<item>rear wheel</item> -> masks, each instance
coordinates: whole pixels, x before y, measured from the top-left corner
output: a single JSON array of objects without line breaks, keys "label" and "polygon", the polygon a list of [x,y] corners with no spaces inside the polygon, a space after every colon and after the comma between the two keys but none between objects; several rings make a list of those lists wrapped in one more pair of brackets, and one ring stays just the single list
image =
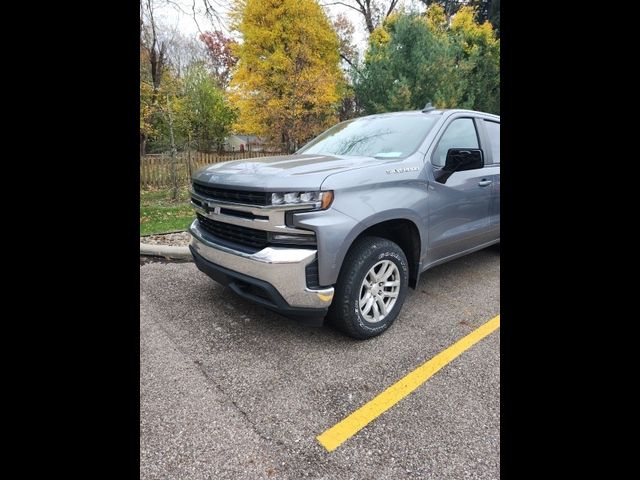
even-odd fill
[{"label": "rear wheel", "polygon": [[397,318],[405,299],[408,286],[408,265],[405,254],[399,246],[390,240],[378,237],[364,237],[355,243],[345,258],[337,284],[333,301],[329,311],[329,319],[335,327],[354,338],[365,339],[378,335],[387,329]]}]

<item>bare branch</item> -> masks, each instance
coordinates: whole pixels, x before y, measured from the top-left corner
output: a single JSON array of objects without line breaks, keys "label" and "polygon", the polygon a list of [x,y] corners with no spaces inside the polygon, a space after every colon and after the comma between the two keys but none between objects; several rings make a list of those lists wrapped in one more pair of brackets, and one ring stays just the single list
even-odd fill
[{"label": "bare branch", "polygon": [[197,20],[196,9],[196,0],[193,0],[192,5],[192,11],[193,19],[200,34],[201,33],[202,35],[202,29],[201,31],[200,26]]},{"label": "bare branch", "polygon": [[357,67],[356,66],[348,57],[341,53],[340,56],[344,61],[356,71],[357,71]]},{"label": "bare branch", "polygon": [[361,14],[364,20],[368,32],[371,33],[377,28],[379,24],[383,21],[392,13],[399,3],[399,0],[389,0],[389,3],[378,0],[352,0],[339,1],[324,4],[323,6],[336,5],[341,5],[349,8]]},{"label": "bare branch", "polygon": [[181,13],[187,15],[190,13],[185,10],[184,10],[182,6],[176,2],[171,0],[164,0],[165,3],[169,5],[176,10]]},{"label": "bare branch", "polygon": [[322,4],[320,5],[323,6],[341,5],[350,8],[360,13],[364,13],[362,10],[349,4],[339,1],[335,2],[328,3]]},{"label": "bare branch", "polygon": [[391,14],[398,2],[398,0],[392,0],[390,3],[389,7],[385,16],[385,18],[389,16]]},{"label": "bare branch", "polygon": [[370,12],[370,2],[369,0],[365,0],[364,3],[360,0],[355,0],[356,3],[360,6],[361,10],[363,13],[367,11],[368,9]]},{"label": "bare branch", "polygon": [[217,29],[221,29],[228,32],[228,28],[227,28],[225,23],[219,12],[224,12],[229,9],[226,5],[222,4],[216,0],[202,0],[205,8],[205,14],[211,21],[214,26],[217,22]]}]

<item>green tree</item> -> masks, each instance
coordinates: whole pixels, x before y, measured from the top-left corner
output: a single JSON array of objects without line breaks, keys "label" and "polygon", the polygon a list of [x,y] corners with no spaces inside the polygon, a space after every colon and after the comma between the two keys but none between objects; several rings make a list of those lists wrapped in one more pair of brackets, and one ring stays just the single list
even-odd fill
[{"label": "green tree", "polygon": [[371,36],[369,48],[365,56],[365,62],[360,76],[356,78],[355,90],[359,105],[368,113],[414,109],[422,107],[430,100],[439,106],[467,106],[459,104],[460,81],[451,82],[452,77],[460,77],[456,71],[454,47],[446,36],[441,35],[429,28],[426,18],[418,15],[408,15],[400,14],[389,17]]},{"label": "green tree", "polygon": [[499,114],[500,110],[500,42],[496,37],[491,24],[487,21],[481,24],[475,20],[476,14],[474,7],[461,7],[451,20],[450,33],[456,45],[458,64],[464,67],[467,85],[466,87],[464,101],[475,109]]},{"label": "green tree", "polygon": [[499,40],[495,39],[490,23],[479,24],[474,20],[475,10],[465,6],[454,16],[450,27],[444,9],[439,5],[432,5],[424,15],[410,14],[397,14],[391,16],[371,34],[363,68],[356,79],[355,90],[358,104],[363,107],[365,113],[372,113],[422,108],[429,101],[441,108],[463,108],[499,113]]},{"label": "green tree", "polygon": [[140,154],[167,151],[171,146],[169,121],[167,116],[170,111],[178,109],[181,81],[168,68],[163,70],[161,75],[153,78],[150,71],[148,63],[143,62],[147,53],[141,50],[140,89]]},{"label": "green tree", "polygon": [[225,96],[223,91],[219,88],[217,79],[212,76],[202,64],[194,64],[187,69],[183,83],[182,96],[176,108],[178,126],[183,142],[185,136],[189,138],[198,150],[206,151],[220,149],[226,137],[230,134],[231,128],[237,117],[236,112]]},{"label": "green tree", "polygon": [[322,9],[315,0],[237,0],[232,14],[234,29],[241,33],[243,41],[235,46],[234,50],[239,60],[231,82],[232,99],[239,111],[239,119],[235,129],[244,133],[260,135],[273,142],[292,150],[337,121],[337,111],[343,90],[343,77],[339,67],[339,41]]}]

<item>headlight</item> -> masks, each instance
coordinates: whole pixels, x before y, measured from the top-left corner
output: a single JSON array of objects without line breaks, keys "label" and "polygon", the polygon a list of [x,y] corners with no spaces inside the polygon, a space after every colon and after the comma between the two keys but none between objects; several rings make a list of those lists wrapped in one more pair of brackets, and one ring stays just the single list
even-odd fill
[{"label": "headlight", "polygon": [[294,193],[296,192],[292,193],[285,193],[284,196],[284,203],[287,204],[293,204],[300,203],[300,193]]},{"label": "headlight", "polygon": [[271,200],[271,204],[274,205],[279,205],[283,203],[284,203],[284,198],[283,194],[279,193],[272,193]]},{"label": "headlight", "polygon": [[312,208],[319,209],[327,209],[331,204],[333,200],[333,192],[329,191],[321,192],[316,191],[312,192],[297,192],[275,193],[271,193],[271,205],[285,205],[308,204],[313,203]]}]

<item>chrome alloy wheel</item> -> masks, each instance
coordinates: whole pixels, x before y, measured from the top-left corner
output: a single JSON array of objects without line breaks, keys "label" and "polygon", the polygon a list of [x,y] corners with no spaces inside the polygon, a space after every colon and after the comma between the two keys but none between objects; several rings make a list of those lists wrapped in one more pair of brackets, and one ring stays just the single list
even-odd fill
[{"label": "chrome alloy wheel", "polygon": [[365,276],[361,286],[359,298],[359,308],[362,315],[369,323],[376,323],[382,321],[389,313],[395,305],[400,289],[400,274],[398,268],[394,262],[388,260],[384,260],[375,264],[368,272]]}]

